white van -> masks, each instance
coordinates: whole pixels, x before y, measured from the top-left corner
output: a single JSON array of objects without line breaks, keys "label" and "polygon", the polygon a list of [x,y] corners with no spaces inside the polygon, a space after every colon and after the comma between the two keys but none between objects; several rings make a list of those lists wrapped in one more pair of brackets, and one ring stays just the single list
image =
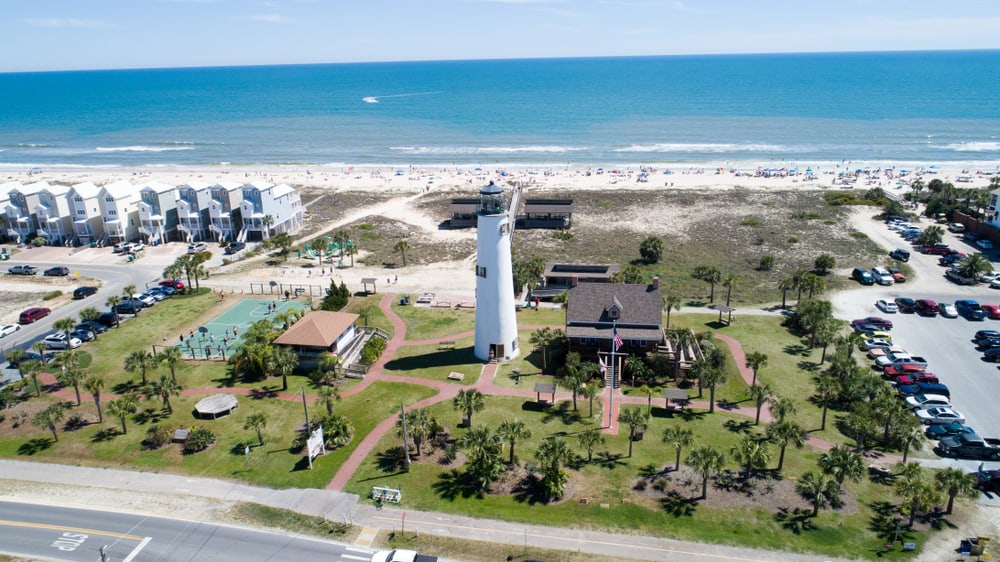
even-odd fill
[{"label": "white van", "polygon": [[960,233],[965,231],[965,226],[960,223],[950,223],[948,226],[948,230],[954,233]]}]

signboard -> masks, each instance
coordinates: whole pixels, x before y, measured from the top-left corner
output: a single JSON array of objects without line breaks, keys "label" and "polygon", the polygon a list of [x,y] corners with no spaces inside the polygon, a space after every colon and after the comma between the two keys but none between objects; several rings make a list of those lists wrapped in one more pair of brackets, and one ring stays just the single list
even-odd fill
[{"label": "signboard", "polygon": [[322,431],[322,427],[318,427],[310,436],[307,441],[307,449],[310,461],[320,454],[325,454],[324,441]]}]

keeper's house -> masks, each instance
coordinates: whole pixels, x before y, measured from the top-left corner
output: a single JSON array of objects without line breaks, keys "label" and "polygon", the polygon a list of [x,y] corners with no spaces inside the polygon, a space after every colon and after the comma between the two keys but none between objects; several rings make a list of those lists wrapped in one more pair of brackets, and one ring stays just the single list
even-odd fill
[{"label": "keeper's house", "polygon": [[624,344],[615,352],[619,357],[627,355],[642,355],[656,351],[663,338],[661,323],[662,315],[660,281],[654,277],[652,284],[581,283],[568,291],[568,302],[566,316],[566,333],[569,343],[569,351],[577,351],[583,359],[592,360],[602,358],[606,361],[612,347],[613,327],[617,327],[617,332]]},{"label": "keeper's house", "polygon": [[355,324],[360,315],[355,314],[327,311],[312,311],[305,315],[274,340],[273,344],[291,347],[299,355],[299,369],[310,370],[318,368],[320,357],[326,353],[334,353],[345,361],[355,354],[356,349],[363,338],[356,329]]}]

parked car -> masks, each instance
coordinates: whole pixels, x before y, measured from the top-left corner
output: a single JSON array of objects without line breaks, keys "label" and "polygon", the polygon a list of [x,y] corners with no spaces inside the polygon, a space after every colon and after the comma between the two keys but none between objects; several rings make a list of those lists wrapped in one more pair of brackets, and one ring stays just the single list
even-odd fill
[{"label": "parked car", "polygon": [[948,397],[941,395],[936,395],[918,394],[906,398],[904,402],[907,408],[912,410],[916,410],[939,406],[951,407],[950,400]]},{"label": "parked car", "polygon": [[930,299],[918,299],[916,302],[916,308],[919,313],[926,316],[936,316],[939,312],[939,307],[937,303]]},{"label": "parked car", "polygon": [[32,307],[21,312],[19,316],[19,322],[21,325],[32,323],[50,314],[52,310],[42,307]]},{"label": "parked car", "polygon": [[183,290],[185,286],[183,282],[177,279],[166,280],[160,281],[159,285],[165,287],[170,287],[175,290]]},{"label": "parked car", "polygon": [[1000,306],[994,305],[981,305],[981,310],[985,313],[988,318],[993,319],[1000,319]]},{"label": "parked car", "polygon": [[868,350],[867,356],[872,359],[876,359],[889,353],[903,353],[906,351],[899,346],[895,345],[887,348],[879,347],[874,347]]},{"label": "parked car", "polygon": [[961,223],[950,223],[947,228],[951,232],[956,233],[965,232],[965,225]]},{"label": "parked car", "polygon": [[98,335],[107,332],[108,328],[107,326],[99,322],[95,321],[85,321],[78,324],[74,329],[81,330],[87,330],[93,332]]},{"label": "parked car", "polygon": [[[174,293],[173,290],[165,287],[156,286],[148,289],[143,292],[149,294],[154,297],[157,301],[161,301],[171,297]],[[164,289],[168,289],[171,291],[169,293]]]},{"label": "parked car", "polygon": [[0,338],[1,338],[14,333],[20,330],[21,326],[17,324],[5,324],[0,326]]},{"label": "parked car", "polygon": [[991,250],[993,247],[992,242],[984,238],[975,241],[976,246],[982,249],[987,250]]},{"label": "parked car", "polygon": [[995,289],[1000,288],[1000,277],[998,277],[991,281],[989,287]]},{"label": "parked car", "polygon": [[1000,362],[1000,346],[996,347],[992,347],[985,350],[983,354],[986,361],[991,362]]},{"label": "parked car", "polygon": [[139,296],[140,300],[143,300],[147,297],[152,298],[154,302],[158,302],[166,299],[167,297],[165,294],[158,290],[149,289],[142,292]]},{"label": "parked car", "polygon": [[974,429],[966,425],[955,423],[951,423],[947,424],[930,425],[925,432],[928,438],[935,439],[940,439],[949,436],[964,433],[975,433]]},{"label": "parked car", "polygon": [[114,312],[104,312],[97,318],[96,322],[103,325],[107,328],[115,327],[117,321],[120,321],[120,317],[119,319]]},{"label": "parked car", "polygon": [[914,299],[906,297],[898,297],[893,300],[898,307],[900,312],[905,313],[912,313],[916,311],[916,303]]},{"label": "parked car", "polygon": [[904,283],[907,279],[905,275],[902,271],[897,268],[891,267],[887,269],[894,279],[895,283]]},{"label": "parked car", "polygon": [[957,318],[959,314],[956,308],[953,304],[947,303],[941,303],[939,306],[940,314],[942,317],[949,318]]},{"label": "parked car", "polygon": [[82,341],[78,338],[72,337],[67,338],[66,334],[62,332],[54,332],[45,337],[42,341],[47,345],[49,349],[74,349],[82,345]]},{"label": "parked car", "polygon": [[976,282],[976,278],[968,276],[956,268],[952,267],[945,272],[946,278],[959,285],[974,285]]},{"label": "parked car", "polygon": [[80,329],[78,328],[70,331],[70,336],[78,339],[83,342],[88,342],[93,340],[97,337],[95,333],[88,329]]},{"label": "parked car", "polygon": [[893,302],[881,299],[876,301],[875,306],[884,312],[889,314],[898,312],[898,306]]},{"label": "parked car", "polygon": [[870,273],[875,279],[878,284],[883,285],[894,285],[894,280],[892,276],[887,269],[880,267],[873,267]]},{"label": "parked car", "polygon": [[890,332],[885,331],[878,329],[870,330],[863,333],[866,339],[881,339],[892,343],[892,336]]},{"label": "parked car", "polygon": [[965,424],[965,417],[959,412],[954,410],[949,407],[941,406],[919,410],[914,413],[922,424],[956,423]]},{"label": "parked car", "polygon": [[119,315],[124,314],[137,315],[143,307],[140,301],[133,299],[129,299],[118,304],[115,309]]},{"label": "parked car", "polygon": [[38,269],[32,266],[26,265],[19,265],[8,268],[8,273],[12,275],[33,275],[37,274]]},{"label": "parked car", "polygon": [[965,255],[959,254],[952,254],[941,257],[937,263],[942,266],[951,266],[963,259]]},{"label": "parked car", "polygon": [[167,285],[163,285],[161,284],[153,289],[157,289],[167,295],[168,297],[176,294],[176,290],[172,287]]},{"label": "parked car", "polygon": [[69,268],[62,266],[57,266],[45,270],[43,273],[44,276],[67,276],[70,272]]},{"label": "parked car", "polygon": [[888,331],[893,329],[893,321],[880,317],[870,316],[868,317],[852,320],[852,325],[870,324],[878,327],[883,330]]},{"label": "parked car", "polygon": [[73,295],[73,299],[82,299],[95,294],[98,292],[98,288],[91,286],[84,286],[78,288],[74,290]]},{"label": "parked car", "polygon": [[955,307],[960,315],[971,321],[982,321],[986,316],[986,312],[984,312],[981,306],[977,301],[969,299],[960,299],[955,302]]},{"label": "parked car", "polygon": [[920,372],[896,377],[895,384],[900,385],[910,385],[922,383],[941,384],[938,376],[933,373],[927,372]]},{"label": "parked car", "polygon": [[908,250],[901,248],[896,248],[889,253],[890,257],[899,261],[908,262],[910,257],[910,253]]},{"label": "parked car", "polygon": [[237,253],[246,247],[245,242],[236,241],[230,244],[225,248],[224,253],[228,255],[232,255]]},{"label": "parked car", "polygon": [[926,371],[927,366],[913,363],[905,363],[901,364],[897,364],[889,365],[884,369],[883,374],[884,378],[893,379],[902,376],[912,376]]},{"label": "parked car", "polygon": [[202,242],[196,242],[188,245],[187,254],[194,254],[206,251],[208,247],[206,243]]},{"label": "parked car", "polygon": [[859,282],[860,284],[865,285],[871,285],[875,284],[876,280],[874,276],[867,270],[863,268],[855,268],[852,272],[852,278]]},{"label": "parked car", "polygon": [[892,353],[876,359],[875,363],[877,368],[882,369],[891,365],[912,364],[925,367],[929,364],[924,357],[905,353],[896,354]]},{"label": "parked car", "polygon": [[969,458],[979,460],[1000,460],[1000,439],[983,437],[973,433],[960,433],[940,439],[937,449],[945,456],[956,458]]},{"label": "parked car", "polygon": [[996,470],[988,471],[978,471],[974,473],[976,480],[976,488],[983,491],[990,492],[1000,492],[1000,469]]},{"label": "parked car", "polygon": [[887,348],[892,346],[892,342],[880,339],[873,339],[865,339],[861,344],[864,349],[869,350],[875,347],[883,347]]},{"label": "parked car", "polygon": [[976,331],[973,337],[973,341],[978,343],[981,340],[989,338],[1000,338],[1000,331],[991,329],[984,329]]},{"label": "parked car", "polygon": [[157,301],[152,295],[145,293],[140,294],[133,294],[133,301],[138,301],[143,308],[147,308],[151,307],[155,305]]},{"label": "parked car", "polygon": [[935,255],[946,255],[951,254],[952,250],[948,245],[944,244],[939,244],[931,246],[924,246],[921,251],[926,254]]}]

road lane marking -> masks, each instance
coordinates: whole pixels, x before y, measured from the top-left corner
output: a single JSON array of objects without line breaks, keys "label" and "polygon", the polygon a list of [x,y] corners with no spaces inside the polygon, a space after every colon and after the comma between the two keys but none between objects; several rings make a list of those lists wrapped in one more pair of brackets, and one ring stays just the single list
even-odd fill
[{"label": "road lane marking", "polygon": [[[574,540],[578,542],[625,548],[639,549],[648,551],[681,554],[696,557],[739,561],[746,562],[766,562],[761,559],[722,554],[706,553],[669,548],[620,543],[609,541],[602,541],[587,539],[573,539],[562,536],[554,536],[518,531],[510,531],[498,529],[488,529],[489,532],[513,535],[520,537],[531,537],[545,539]],[[411,523],[421,525],[448,527],[482,532],[482,528],[450,524],[443,524],[439,522],[425,522],[411,519]],[[372,519],[382,520],[392,522],[398,522],[398,518],[394,518],[372,515]]]},{"label": "road lane marking", "polygon": [[124,562],[131,562],[143,549],[152,539],[151,537],[145,537],[140,544],[135,547],[123,561]]},{"label": "road lane marking", "polygon": [[341,558],[345,559],[361,561],[370,561],[370,557],[364,557],[346,554],[341,554]]},{"label": "road lane marking", "polygon": [[4,520],[0,520],[0,525],[14,527],[31,528],[62,531],[73,532],[111,537],[120,539],[140,541],[146,538],[141,536],[91,529],[39,523],[34,523]]}]

